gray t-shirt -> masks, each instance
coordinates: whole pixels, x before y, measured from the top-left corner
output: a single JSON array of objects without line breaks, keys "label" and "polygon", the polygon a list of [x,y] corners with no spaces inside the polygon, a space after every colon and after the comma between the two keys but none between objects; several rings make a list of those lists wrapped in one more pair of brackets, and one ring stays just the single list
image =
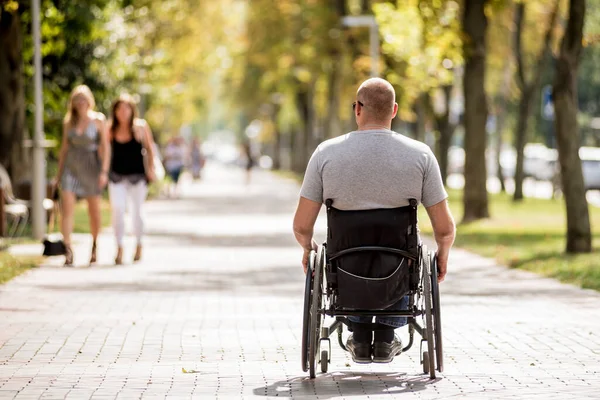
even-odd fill
[{"label": "gray t-shirt", "polygon": [[323,142],[317,147],[308,164],[300,194],[303,198],[322,203],[331,198],[335,208],[343,210],[358,210],[401,207],[409,204],[409,199],[413,198],[426,207],[437,204],[448,197],[442,182],[439,166],[433,153],[427,145],[389,130],[367,130],[353,132]]}]

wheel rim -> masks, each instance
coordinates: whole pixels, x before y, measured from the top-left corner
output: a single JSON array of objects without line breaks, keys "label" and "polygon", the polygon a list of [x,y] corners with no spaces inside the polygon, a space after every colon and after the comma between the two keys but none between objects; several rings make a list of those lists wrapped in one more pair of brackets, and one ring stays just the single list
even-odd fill
[{"label": "wheel rim", "polygon": [[302,365],[302,369],[305,373],[309,368],[308,361],[309,363],[309,345],[310,315],[310,311],[312,300],[312,288],[313,280],[312,276],[314,268],[314,261],[312,257],[309,257],[309,264],[307,270],[305,281],[305,294],[304,299],[303,322],[302,340],[301,349],[302,355],[301,359]]},{"label": "wheel rim", "polygon": [[[322,314],[319,313],[322,301],[322,281],[321,277],[323,268],[322,262],[314,262],[314,274],[312,288],[312,298],[310,310],[310,321],[311,321],[309,330],[310,334],[309,349],[309,361],[310,377],[313,378],[316,376],[317,365],[321,322]],[[313,252],[310,254],[315,258],[315,253]]]},{"label": "wheel rim", "polygon": [[432,290],[434,326],[435,344],[435,350],[437,369],[439,372],[443,372],[443,350],[442,329],[441,316],[440,297],[439,284],[437,278],[438,274],[437,261],[433,255],[431,261],[432,272],[431,274]]},{"label": "wheel rim", "polygon": [[428,350],[430,378],[435,378],[435,365],[434,342],[434,334],[432,310],[431,282],[430,275],[430,257],[426,246],[423,246],[423,252],[422,256],[423,262],[423,272],[422,270],[425,309],[426,329],[426,338]]}]

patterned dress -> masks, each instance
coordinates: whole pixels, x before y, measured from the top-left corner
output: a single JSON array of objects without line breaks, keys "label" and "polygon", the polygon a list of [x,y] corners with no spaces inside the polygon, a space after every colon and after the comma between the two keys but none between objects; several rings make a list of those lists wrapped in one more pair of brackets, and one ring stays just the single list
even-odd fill
[{"label": "patterned dress", "polygon": [[62,190],[73,192],[78,198],[85,198],[95,196],[99,196],[102,192],[99,186],[98,182],[101,169],[101,164],[98,152],[100,137],[95,121],[92,119],[82,134],[78,134],[74,129],[70,129],[68,133],[68,149],[65,161],[65,165],[61,183]]}]

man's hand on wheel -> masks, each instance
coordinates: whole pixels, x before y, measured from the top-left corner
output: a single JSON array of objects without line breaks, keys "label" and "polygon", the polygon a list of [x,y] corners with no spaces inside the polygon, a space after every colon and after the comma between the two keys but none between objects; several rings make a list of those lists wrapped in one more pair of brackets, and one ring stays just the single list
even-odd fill
[{"label": "man's hand on wheel", "polygon": [[436,254],[437,263],[438,271],[438,276],[437,278],[440,283],[444,280],[447,272],[448,256],[449,255],[441,255],[437,253]]},{"label": "man's hand on wheel", "polygon": [[312,239],[311,244],[312,249],[309,249],[305,248],[303,254],[302,263],[305,275],[307,273],[308,263],[311,250],[313,250],[317,251],[318,249],[318,245],[314,239]]}]

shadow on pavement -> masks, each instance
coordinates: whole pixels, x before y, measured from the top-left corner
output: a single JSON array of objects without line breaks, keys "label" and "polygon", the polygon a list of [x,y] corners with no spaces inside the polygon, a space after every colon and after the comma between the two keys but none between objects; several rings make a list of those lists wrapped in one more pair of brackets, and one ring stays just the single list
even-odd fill
[{"label": "shadow on pavement", "polygon": [[[556,283],[540,285],[540,276],[533,274],[524,274],[519,270],[508,270],[497,268],[491,269],[487,266],[477,266],[461,269],[456,269],[451,272],[452,285],[440,285],[442,299],[446,295],[466,297],[497,298],[503,297],[520,298],[537,298],[541,296],[555,298],[569,298],[573,296],[573,291],[580,293],[578,288]],[[507,274],[514,274],[514,279],[507,284]]]},{"label": "shadow on pavement", "polygon": [[252,393],[257,396],[272,397],[278,397],[317,396],[321,399],[350,396],[391,395],[416,392],[424,390],[429,386],[439,381],[440,379],[431,380],[426,376],[408,376],[404,373],[370,373],[348,372],[333,372],[335,373],[322,374],[311,380],[308,376],[298,377],[276,382],[265,386],[255,388]]},{"label": "shadow on pavement", "polygon": [[285,234],[263,234],[233,235],[229,234],[225,235],[202,235],[186,232],[164,232],[153,230],[146,233],[144,236],[160,238],[163,243],[167,243],[171,246],[182,246],[187,247],[189,246],[204,247],[298,247],[299,246],[294,239],[290,228],[290,232]]},{"label": "shadow on pavement", "polygon": [[45,284],[36,286],[47,290],[66,291],[93,291],[136,292],[162,292],[166,293],[183,292],[195,292],[199,293],[216,292],[241,293],[245,295],[260,296],[267,294],[271,296],[296,297],[301,298],[304,286],[304,280],[301,275],[299,266],[287,266],[238,271],[224,270],[220,273],[214,270],[190,269],[171,270],[154,273],[150,271],[143,279],[132,281],[99,281],[79,282],[75,285]]},{"label": "shadow on pavement", "polygon": [[280,199],[267,197],[263,194],[249,195],[247,194],[239,197],[227,196],[202,197],[161,200],[155,200],[152,205],[148,210],[149,215],[161,213],[168,211],[169,215],[187,215],[191,212],[196,216],[208,215],[212,216],[217,215],[228,215],[238,212],[249,215],[256,214],[289,214],[291,218],[295,209],[295,197],[292,201],[289,195]]}]

